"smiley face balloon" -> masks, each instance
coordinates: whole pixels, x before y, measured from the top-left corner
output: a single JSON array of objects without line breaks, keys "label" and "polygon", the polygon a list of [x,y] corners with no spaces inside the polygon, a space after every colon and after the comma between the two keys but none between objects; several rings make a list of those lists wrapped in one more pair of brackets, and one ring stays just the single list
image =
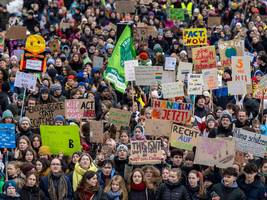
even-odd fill
[{"label": "smiley face balloon", "polygon": [[43,37],[40,35],[34,34],[36,35],[31,35],[27,37],[25,48],[28,51],[34,54],[39,54],[44,52],[46,47],[45,41]]}]

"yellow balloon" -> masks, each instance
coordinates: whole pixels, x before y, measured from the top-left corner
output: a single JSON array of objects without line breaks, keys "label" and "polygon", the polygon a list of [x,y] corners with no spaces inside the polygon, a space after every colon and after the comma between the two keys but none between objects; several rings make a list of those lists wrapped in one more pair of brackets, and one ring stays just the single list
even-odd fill
[{"label": "yellow balloon", "polygon": [[41,53],[45,51],[46,46],[44,38],[40,35],[39,35],[35,34],[37,35],[31,35],[27,37],[26,44],[25,46],[26,50],[32,53],[37,54]]}]

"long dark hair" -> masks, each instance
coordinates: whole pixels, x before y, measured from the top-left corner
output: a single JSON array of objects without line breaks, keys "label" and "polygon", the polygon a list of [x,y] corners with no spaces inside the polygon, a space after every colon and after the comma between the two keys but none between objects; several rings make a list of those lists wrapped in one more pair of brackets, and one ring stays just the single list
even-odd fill
[{"label": "long dark hair", "polygon": [[[84,191],[91,187],[93,188],[93,187],[93,186],[89,186],[88,188],[88,184],[87,180],[90,179],[96,175],[97,175],[97,173],[93,171],[87,171],[83,176],[77,188],[77,191],[80,192]],[[95,188],[98,188],[99,186],[99,184],[98,181],[96,187],[94,187]]]}]

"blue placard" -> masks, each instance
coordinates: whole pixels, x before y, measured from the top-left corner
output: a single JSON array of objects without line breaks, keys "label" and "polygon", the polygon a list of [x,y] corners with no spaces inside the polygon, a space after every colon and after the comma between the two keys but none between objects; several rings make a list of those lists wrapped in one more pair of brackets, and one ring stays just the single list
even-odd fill
[{"label": "blue placard", "polygon": [[13,124],[0,124],[0,148],[15,148],[16,146],[16,142],[15,125]]}]

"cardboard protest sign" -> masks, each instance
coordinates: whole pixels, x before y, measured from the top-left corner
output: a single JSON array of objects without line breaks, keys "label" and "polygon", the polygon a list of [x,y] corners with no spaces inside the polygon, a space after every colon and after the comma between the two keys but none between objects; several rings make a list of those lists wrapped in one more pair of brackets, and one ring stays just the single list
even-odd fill
[{"label": "cardboard protest sign", "polygon": [[99,56],[93,56],[93,67],[98,68],[102,68],[103,66],[104,58]]},{"label": "cardboard protest sign", "polygon": [[148,5],[153,2],[151,1],[153,0],[140,0],[140,4]]},{"label": "cardboard protest sign", "polygon": [[162,84],[167,83],[171,83],[176,81],[175,72],[176,71],[168,71],[164,70],[162,74],[162,78],[161,82]]},{"label": "cardboard protest sign", "polygon": [[262,89],[267,88],[267,75],[266,75],[262,77],[261,78],[261,79],[259,83],[258,84],[259,89]]},{"label": "cardboard protest sign", "polygon": [[129,111],[127,111],[119,109],[111,108],[109,112],[109,114],[110,122],[116,126],[118,130],[122,126],[129,126],[129,125],[131,114]]},{"label": "cardboard protest sign", "polygon": [[255,156],[263,158],[266,152],[267,142],[267,136],[253,132],[248,131],[243,129],[237,129],[237,127],[234,131],[234,137],[236,144],[236,150],[246,153],[251,153]]},{"label": "cardboard protest sign", "polygon": [[50,150],[53,155],[59,155],[57,154],[62,153],[65,155],[71,156],[74,152],[81,151],[79,128],[79,127],[74,125],[62,126],[53,126],[41,125],[40,128],[40,132],[42,140],[42,145],[51,147],[50,148]]},{"label": "cardboard protest sign", "polygon": [[210,90],[218,88],[218,77],[217,68],[214,68],[210,69],[202,70],[204,86],[204,90]]},{"label": "cardboard protest sign", "polygon": [[146,119],[145,124],[145,133],[146,135],[157,136],[159,137],[164,136],[169,137],[171,133],[171,128],[172,122],[170,121],[155,119]]},{"label": "cardboard protest sign", "polygon": [[176,65],[177,59],[174,57],[165,57],[165,62],[164,69],[167,70],[172,70],[172,71],[176,69]]},{"label": "cardboard protest sign", "polygon": [[224,41],[220,40],[218,44],[220,56],[220,60],[223,67],[230,67],[231,65],[231,57],[234,56],[243,56],[244,52],[244,41],[242,40],[234,39],[236,40]]},{"label": "cardboard protest sign", "polygon": [[65,117],[68,119],[76,119],[87,118],[91,119],[95,118],[95,103],[93,99],[66,99],[65,102]]},{"label": "cardboard protest sign", "polygon": [[225,168],[230,167],[233,165],[235,154],[235,142],[233,139],[221,138],[215,138],[197,137],[196,142],[196,152],[194,162],[196,164],[204,165],[213,167],[215,165],[219,168]]},{"label": "cardboard protest sign", "polygon": [[228,95],[242,95],[247,94],[247,91],[246,82],[241,80],[242,81],[227,81],[228,93]]},{"label": "cardboard protest sign", "polygon": [[153,38],[157,37],[157,33],[158,34],[156,29],[154,28],[156,27],[150,26],[138,26],[138,24],[136,28],[134,28],[134,37],[136,41],[140,41],[147,42],[150,36],[152,36],[152,38]]},{"label": "cardboard protest sign", "polygon": [[208,19],[208,27],[217,26],[221,25],[221,17],[209,16]]},{"label": "cardboard protest sign", "polygon": [[[267,86],[264,90],[258,87],[256,88],[254,88],[253,93],[253,97],[257,99],[262,99],[266,100],[267,98]],[[264,96],[263,98],[263,94],[264,92]]]},{"label": "cardboard protest sign", "polygon": [[4,51],[5,43],[5,35],[2,31],[0,34],[0,52],[3,52]]},{"label": "cardboard protest sign", "polygon": [[181,96],[184,96],[184,86],[183,82],[179,81],[177,82],[168,83],[164,83],[163,82],[162,87],[163,98],[173,98]]},{"label": "cardboard protest sign", "polygon": [[181,81],[187,80],[187,78],[188,74],[192,73],[193,64],[192,63],[184,62],[179,62],[179,64],[177,74],[177,80],[183,80]]},{"label": "cardboard protest sign", "polygon": [[55,102],[57,103],[43,104],[37,105],[33,107],[32,106],[26,107],[25,108],[26,114],[24,115],[30,118],[32,127],[39,127],[41,124],[52,125],[54,124],[54,117],[57,115],[63,115],[63,117],[65,113],[64,106],[64,102]]},{"label": "cardboard protest sign", "polygon": [[186,103],[179,103],[172,101],[158,100],[154,100],[153,105],[152,118],[155,119],[169,120],[181,124],[189,124],[191,123],[192,111],[192,104]]},{"label": "cardboard protest sign", "polygon": [[116,11],[119,13],[123,14],[124,13],[135,13],[135,10],[136,2],[131,0],[118,0],[114,3],[116,4],[115,8],[116,6]]},{"label": "cardboard protest sign", "polygon": [[188,29],[184,29],[183,32],[183,39],[184,45],[189,46],[206,45],[207,43],[207,32],[206,28],[190,28]]},{"label": "cardboard protest sign", "polygon": [[0,143],[0,148],[16,148],[16,130],[15,124],[0,124],[0,138],[1,136]]},{"label": "cardboard protest sign", "polygon": [[185,20],[184,11],[184,9],[182,8],[170,8],[170,12],[169,15],[170,19],[174,20],[178,20],[183,21]]},{"label": "cardboard protest sign", "polygon": [[203,89],[203,79],[202,74],[189,74],[188,83],[188,94],[195,95],[202,95]]},{"label": "cardboard protest sign", "polygon": [[129,163],[135,165],[153,164],[157,164],[161,163],[162,154],[161,149],[161,140],[144,140],[140,141],[131,141],[131,148],[130,152]]},{"label": "cardboard protest sign", "polygon": [[162,66],[137,66],[139,67],[135,67],[135,73],[136,81],[136,85],[146,86],[155,85],[162,81],[162,75],[163,71]]},{"label": "cardboard protest sign", "polygon": [[207,47],[203,47],[193,48],[192,51],[192,57],[194,65],[195,72],[196,71],[200,71],[203,69],[215,68],[216,66],[216,57],[215,46],[205,46]]},{"label": "cardboard protest sign", "polygon": [[196,138],[200,135],[200,131],[196,129],[193,129],[175,124],[172,124],[172,131],[170,139],[171,143],[171,146],[174,147],[191,151],[194,145],[195,146],[196,144]]},{"label": "cardboard protest sign", "polygon": [[7,30],[6,34],[6,38],[12,40],[17,40],[21,39],[22,40],[26,39],[27,35],[26,36],[27,28],[25,26],[21,26],[17,25],[19,26],[12,26]]},{"label": "cardboard protest sign", "polygon": [[61,22],[60,25],[60,29],[69,29],[70,27],[70,23],[68,22]]},{"label": "cardboard protest sign", "polygon": [[32,91],[35,91],[36,88],[37,78],[34,74],[26,73],[18,71],[17,70],[14,84],[15,87],[24,88],[28,89]]},{"label": "cardboard protest sign", "polygon": [[55,53],[59,53],[61,49],[60,48],[60,41],[58,39],[54,39],[48,43],[50,44],[48,45],[52,52]]},{"label": "cardboard protest sign", "polygon": [[126,81],[135,81],[135,67],[138,67],[138,60],[131,60],[127,61],[124,61],[125,78]]},{"label": "cardboard protest sign", "polygon": [[232,56],[232,61],[231,65],[232,69],[232,80],[235,81],[240,81],[244,80],[247,84],[251,84],[251,77],[250,62],[250,58],[247,56]]},{"label": "cardboard protest sign", "polygon": [[103,122],[102,120],[100,121],[91,120],[89,123],[90,123],[90,140],[92,143],[103,144],[104,138],[104,133],[103,135],[104,130],[103,126]]}]

